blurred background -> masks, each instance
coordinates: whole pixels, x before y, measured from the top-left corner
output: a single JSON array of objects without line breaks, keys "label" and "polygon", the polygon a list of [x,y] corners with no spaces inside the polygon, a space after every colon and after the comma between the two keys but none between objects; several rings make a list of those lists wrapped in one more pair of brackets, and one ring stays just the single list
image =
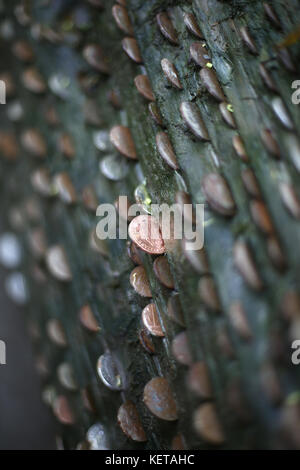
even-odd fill
[{"label": "blurred background", "polygon": [[8,297],[5,286],[10,275],[9,271],[0,268],[0,339],[6,343],[6,365],[0,365],[0,450],[33,449],[39,450],[48,449],[55,449],[55,435],[53,418],[41,399],[41,384],[36,370],[31,341],[28,336],[24,317],[26,308],[23,306],[19,306]]}]

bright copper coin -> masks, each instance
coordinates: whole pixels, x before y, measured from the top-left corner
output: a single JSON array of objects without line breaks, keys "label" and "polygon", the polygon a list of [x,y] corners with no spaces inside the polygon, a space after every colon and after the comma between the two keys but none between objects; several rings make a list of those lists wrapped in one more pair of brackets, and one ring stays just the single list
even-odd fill
[{"label": "bright copper coin", "polygon": [[140,248],[150,254],[161,254],[165,252],[165,248],[164,243],[157,220],[153,217],[148,215],[139,215],[132,220],[129,226],[129,235],[133,242]]},{"label": "bright copper coin", "polygon": [[149,303],[144,309],[142,313],[142,320],[144,325],[152,335],[160,337],[163,337],[164,335],[158,314],[157,309],[154,303]]},{"label": "bright copper coin", "polygon": [[138,266],[131,272],[130,277],[130,283],[137,293],[143,297],[152,297],[151,289],[150,286],[148,278],[145,270],[143,266]]}]

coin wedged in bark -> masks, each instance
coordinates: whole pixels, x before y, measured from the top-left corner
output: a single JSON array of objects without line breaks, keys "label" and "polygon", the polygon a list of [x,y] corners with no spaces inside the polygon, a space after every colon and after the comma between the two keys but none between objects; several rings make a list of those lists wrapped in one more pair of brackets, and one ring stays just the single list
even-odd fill
[{"label": "coin wedged in bark", "polygon": [[214,210],[225,216],[233,216],[236,210],[235,202],[234,201],[230,190],[224,177],[216,173],[208,173],[203,179],[202,184],[202,188],[208,202]]},{"label": "coin wedged in bark", "polygon": [[158,221],[152,216],[148,215],[141,215],[134,218],[131,222],[128,229],[129,235],[133,242],[140,248],[144,251],[150,254],[163,254],[165,251],[165,246],[162,237]]},{"label": "coin wedged in bark", "polygon": [[164,335],[157,310],[157,309],[154,303],[150,303],[143,309],[142,316],[143,324],[152,335],[160,337],[163,337]]},{"label": "coin wedged in bark", "polygon": [[144,430],[137,410],[135,405],[131,401],[127,401],[121,405],[118,411],[118,422],[122,430],[126,436],[135,441],[140,442],[146,442],[147,438]]},{"label": "coin wedged in bark", "polygon": [[130,283],[136,292],[143,297],[147,297],[151,298],[152,294],[148,278],[145,270],[143,266],[138,266],[131,272],[130,277]]},{"label": "coin wedged in bark", "polygon": [[148,408],[153,414],[161,419],[168,421],[174,421],[178,419],[176,402],[175,401],[169,384],[167,380],[163,377],[155,377],[149,381],[146,385],[144,389],[144,402]]}]

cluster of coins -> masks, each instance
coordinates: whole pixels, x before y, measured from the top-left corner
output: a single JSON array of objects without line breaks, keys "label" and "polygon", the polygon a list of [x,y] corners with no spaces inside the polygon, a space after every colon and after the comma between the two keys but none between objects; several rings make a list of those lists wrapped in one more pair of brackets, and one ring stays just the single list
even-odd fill
[{"label": "cluster of coins", "polygon": [[[230,19],[228,4],[215,0],[201,10],[188,2],[159,12],[148,2],[136,0],[112,2],[90,0],[56,10],[50,1],[37,4],[33,1],[12,1],[0,26],[0,35],[8,48],[2,52],[12,66],[0,72],[0,79],[5,82],[8,101],[0,142],[3,172],[3,206],[8,206],[8,223],[22,241],[28,257],[26,272],[30,297],[29,324],[37,355],[37,366],[44,382],[43,399],[50,405],[61,426],[59,448],[95,449],[157,447],[178,449],[228,445],[242,447],[254,447],[263,421],[272,415],[276,430],[269,435],[276,443],[279,435],[287,445],[299,445],[297,375],[281,371],[288,361],[283,353],[285,342],[296,337],[299,330],[300,302],[295,284],[299,262],[291,246],[297,243],[300,202],[296,191],[300,154],[296,125],[299,120],[296,110],[284,102],[287,84],[297,71],[290,53],[285,47],[274,50],[273,37],[279,40],[291,21],[280,6],[278,15],[269,3],[247,7],[242,18]],[[151,203],[206,204],[205,250],[188,251],[185,239],[170,250],[151,211]],[[97,205],[113,202],[120,216],[129,222],[129,243],[116,240],[100,240],[95,233]],[[141,206],[141,214],[132,220],[118,200],[124,194]],[[268,31],[265,45],[251,24],[253,10],[261,28]],[[259,422],[251,421],[253,409],[262,414]],[[283,321],[286,333],[282,339],[277,329]]]}]

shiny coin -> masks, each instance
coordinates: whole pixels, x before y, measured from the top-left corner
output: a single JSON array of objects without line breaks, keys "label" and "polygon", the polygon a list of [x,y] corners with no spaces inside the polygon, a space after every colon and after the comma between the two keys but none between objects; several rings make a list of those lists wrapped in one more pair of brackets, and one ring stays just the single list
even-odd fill
[{"label": "shiny coin", "polygon": [[180,112],[183,118],[188,126],[196,137],[197,137],[201,140],[210,140],[207,130],[198,107],[195,103],[189,102],[182,102],[180,106]]},{"label": "shiny coin", "polygon": [[106,155],[101,161],[99,165],[100,170],[103,175],[107,178],[113,181],[117,181],[121,180],[125,178],[129,171],[129,165],[127,160],[123,157],[119,155]]},{"label": "shiny coin", "polygon": [[107,433],[104,427],[101,423],[96,423],[88,429],[86,436],[87,441],[89,444],[89,450],[110,450],[111,448],[109,442]]},{"label": "shiny coin", "polygon": [[191,33],[200,38],[203,38],[203,35],[198,25],[194,15],[191,13],[184,13],[184,22],[187,28]]},{"label": "shiny coin", "polygon": [[142,328],[139,333],[139,339],[141,344],[146,351],[150,354],[155,354],[155,348],[149,333],[147,329],[146,328]]},{"label": "shiny coin", "polygon": [[98,360],[97,365],[97,371],[100,378],[106,387],[110,388],[109,389],[118,391],[121,390],[123,385],[121,376],[118,370],[117,365],[111,353],[106,351]]},{"label": "shiny coin", "polygon": [[222,89],[217,78],[216,74],[213,70],[206,67],[205,67],[201,69],[200,73],[200,77],[202,80],[209,93],[213,96],[219,101],[226,101],[226,99]]},{"label": "shiny coin", "polygon": [[154,335],[154,336],[163,337],[164,333],[162,329],[157,309],[154,303],[152,303],[147,305],[144,309],[142,313],[142,319],[143,323],[150,333]]},{"label": "shiny coin", "polygon": [[157,221],[154,217],[147,215],[141,215],[134,218],[131,222],[129,226],[129,235],[133,242],[140,248],[148,253],[153,254],[160,254],[164,253],[165,249],[164,242],[161,234],[159,225]]},{"label": "shiny coin", "polygon": [[165,58],[161,60],[161,65],[163,72],[165,75],[168,81],[176,88],[180,90],[182,89],[182,85],[178,75],[178,73],[173,63],[172,63],[166,58]]},{"label": "shiny coin", "polygon": [[130,277],[130,283],[136,292],[140,295],[144,297],[152,297],[152,294],[148,278],[145,270],[143,266],[138,266],[131,272]]},{"label": "shiny coin", "polygon": [[177,33],[174,27],[172,22],[166,12],[162,12],[156,15],[156,17],[158,26],[163,36],[167,39],[173,44],[177,45],[178,44],[178,40]]}]

